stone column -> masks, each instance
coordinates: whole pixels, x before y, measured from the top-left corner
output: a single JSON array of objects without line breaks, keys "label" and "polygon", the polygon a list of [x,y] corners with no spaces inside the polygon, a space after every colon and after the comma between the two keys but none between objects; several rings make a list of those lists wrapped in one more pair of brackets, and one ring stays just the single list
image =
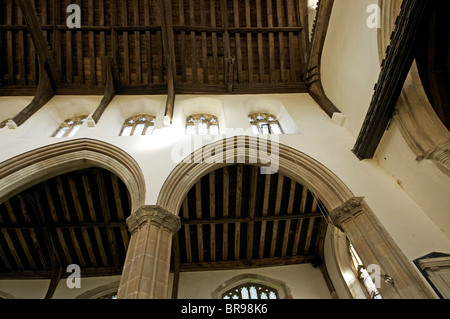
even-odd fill
[{"label": "stone column", "polygon": [[363,199],[359,197],[351,199],[339,207],[330,212],[329,216],[334,225],[345,233],[357,252],[366,268],[370,265],[378,265],[381,270],[381,287],[378,289],[382,297],[386,299],[410,299],[415,298],[419,299],[430,298],[435,298],[433,294],[420,277],[418,273],[404,255],[375,216]]},{"label": "stone column", "polygon": [[118,299],[163,299],[167,298],[171,251],[172,245],[172,237],[181,227],[180,218],[158,206],[143,206],[130,216],[127,220],[127,224],[131,234],[131,238],[120,283],[118,293]]}]

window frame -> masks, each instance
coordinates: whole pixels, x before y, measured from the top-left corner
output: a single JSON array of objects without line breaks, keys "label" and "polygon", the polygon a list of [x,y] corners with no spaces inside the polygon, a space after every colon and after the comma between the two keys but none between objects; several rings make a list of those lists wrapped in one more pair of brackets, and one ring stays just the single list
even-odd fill
[{"label": "window frame", "polygon": [[[57,138],[69,137],[73,137],[87,120],[88,116],[89,115],[80,115],[78,116],[70,117],[64,121],[52,135],[52,137]],[[59,134],[64,128],[69,128],[64,133],[62,136],[58,136]]]},{"label": "window frame", "polygon": [[258,285],[265,286],[276,291],[278,299],[293,299],[291,292],[289,288],[285,282],[275,279],[267,277],[261,275],[251,274],[243,274],[232,278],[224,282],[211,293],[212,299],[219,299],[223,300],[223,295],[231,290],[244,285]]},{"label": "window frame", "polygon": [[[269,113],[261,112],[256,112],[248,114],[248,118],[254,134],[257,135],[280,135],[285,134],[281,126],[277,117]],[[274,133],[271,125],[277,125],[280,133]],[[267,124],[268,133],[264,133],[262,126]],[[256,133],[255,127],[258,129]]]},{"label": "window frame", "polygon": [[[187,117],[186,120],[185,130],[187,135],[216,135],[220,134],[220,123],[217,116],[216,116],[212,114],[202,113],[198,113],[200,114],[193,114]],[[200,134],[199,129],[199,125],[202,124],[206,124],[206,128],[207,134]],[[211,133],[211,126],[217,126],[217,133]],[[193,126],[195,129],[194,128],[195,133],[189,131],[189,126]]]},{"label": "window frame", "polygon": [[[142,136],[148,136],[153,135],[155,125],[156,121],[156,116],[149,114],[137,114],[126,119],[124,123],[120,132],[119,136],[123,137]],[[137,126],[141,124],[145,125],[141,135],[133,135],[136,131]],[[131,131],[130,131],[129,135],[123,135],[124,132],[127,127],[131,127]],[[151,128],[151,133],[147,135],[147,131]],[[141,120],[144,119],[146,120]]]}]

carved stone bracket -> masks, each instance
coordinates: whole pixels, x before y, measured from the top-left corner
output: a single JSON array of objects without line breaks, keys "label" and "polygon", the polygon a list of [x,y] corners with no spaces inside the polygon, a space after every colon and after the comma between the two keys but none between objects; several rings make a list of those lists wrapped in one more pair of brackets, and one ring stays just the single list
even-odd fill
[{"label": "carved stone bracket", "polygon": [[329,213],[329,217],[332,223],[337,227],[341,229],[342,225],[345,221],[354,217],[358,214],[363,213],[363,209],[362,204],[365,198],[361,197],[354,197],[349,200]]},{"label": "carved stone bracket", "polygon": [[181,222],[179,217],[167,211],[159,206],[144,206],[140,208],[126,220],[130,233],[133,235],[143,224],[150,223],[162,227],[170,233],[173,234],[177,232],[181,227]]}]

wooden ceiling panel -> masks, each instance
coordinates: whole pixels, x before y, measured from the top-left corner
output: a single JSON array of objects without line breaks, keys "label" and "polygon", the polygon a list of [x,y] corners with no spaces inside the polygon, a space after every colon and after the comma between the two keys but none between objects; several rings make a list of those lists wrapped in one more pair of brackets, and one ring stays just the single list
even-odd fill
[{"label": "wooden ceiling panel", "polygon": [[[303,92],[307,89],[302,78],[305,71],[301,56],[307,48],[304,33],[309,27],[301,24],[301,7],[293,0],[171,0],[167,9],[161,9],[161,0],[130,0],[72,1],[38,0],[34,2],[39,27],[51,50],[57,70],[56,89],[57,94],[104,94],[106,84],[107,56],[112,57],[117,65],[120,81],[117,89],[123,94],[164,94],[170,81],[168,59],[174,58],[175,67],[174,82],[176,93],[218,93]],[[31,25],[27,25],[19,1],[2,1],[0,20],[1,55],[8,58],[1,61],[0,76],[1,93],[13,95],[34,94],[39,78],[37,63],[37,54],[30,36]],[[69,15],[66,11],[68,4],[77,4],[81,6],[81,29],[69,29],[65,23]],[[162,40],[168,35],[173,35],[173,43]],[[163,25],[163,21],[171,21],[167,28]],[[169,46],[174,46],[173,57]]]},{"label": "wooden ceiling panel", "polygon": [[174,244],[179,254],[174,260],[179,260],[179,271],[189,271],[246,268],[252,267],[304,263],[308,263],[318,259],[318,248],[322,245],[326,222],[323,216],[324,210],[323,206],[306,187],[280,174],[268,175],[259,174],[258,168],[253,166],[237,165],[217,170],[205,176],[189,191],[180,211],[182,226]]},{"label": "wooden ceiling panel", "polygon": [[14,196],[0,205],[0,278],[53,278],[55,267],[64,269],[71,264],[77,264],[82,268],[83,276],[116,275],[121,273],[127,250],[129,239],[125,218],[130,215],[129,197],[127,188],[119,178],[110,172],[99,169],[86,169],[65,174],[40,183]]}]

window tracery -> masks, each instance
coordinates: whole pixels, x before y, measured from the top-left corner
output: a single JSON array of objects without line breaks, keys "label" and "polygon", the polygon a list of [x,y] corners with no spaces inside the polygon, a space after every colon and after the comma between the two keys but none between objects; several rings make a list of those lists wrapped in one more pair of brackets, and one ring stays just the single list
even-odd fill
[{"label": "window tracery", "polygon": [[131,117],[126,120],[123,126],[121,131],[120,136],[136,136],[151,135],[153,134],[154,126],[156,121],[156,117],[152,115],[145,114],[136,115]]},{"label": "window tracery", "polygon": [[265,113],[253,113],[249,115],[249,120],[254,134],[256,135],[263,134],[261,135],[278,134],[283,134],[282,130],[277,118],[271,114]]},{"label": "window tracery", "polygon": [[66,120],[60,126],[53,135],[53,137],[59,138],[64,137],[73,137],[81,127],[86,120],[87,119],[87,115],[83,115],[81,116],[73,117]]}]

